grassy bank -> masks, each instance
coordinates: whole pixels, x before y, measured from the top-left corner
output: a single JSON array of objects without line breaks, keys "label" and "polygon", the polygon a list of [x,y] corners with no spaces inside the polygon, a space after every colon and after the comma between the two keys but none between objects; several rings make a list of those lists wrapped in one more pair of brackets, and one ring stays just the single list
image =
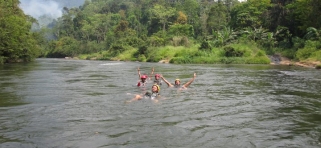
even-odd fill
[{"label": "grassy bank", "polygon": [[179,46],[175,47],[174,46],[154,47],[149,47],[144,50],[141,48],[135,48],[129,47],[121,52],[116,54],[109,51],[105,51],[93,54],[79,55],[78,59],[97,60],[130,61],[151,62],[168,61],[175,64],[269,64],[270,60],[263,50],[258,48],[255,43],[238,43],[236,44],[232,44],[218,48],[214,48],[206,50],[199,49],[199,45],[195,45],[190,47]]}]

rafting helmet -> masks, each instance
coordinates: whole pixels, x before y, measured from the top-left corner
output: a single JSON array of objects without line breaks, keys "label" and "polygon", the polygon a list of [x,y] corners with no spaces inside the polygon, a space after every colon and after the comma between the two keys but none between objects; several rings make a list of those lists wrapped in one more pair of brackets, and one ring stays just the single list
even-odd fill
[{"label": "rafting helmet", "polygon": [[146,75],[142,75],[141,78],[142,79],[146,79],[148,77]]},{"label": "rafting helmet", "polygon": [[155,74],[155,77],[160,77],[160,74]]},{"label": "rafting helmet", "polygon": [[155,85],[157,88],[157,92],[161,91],[160,90],[160,86],[156,84],[155,83],[152,87],[152,89]]}]

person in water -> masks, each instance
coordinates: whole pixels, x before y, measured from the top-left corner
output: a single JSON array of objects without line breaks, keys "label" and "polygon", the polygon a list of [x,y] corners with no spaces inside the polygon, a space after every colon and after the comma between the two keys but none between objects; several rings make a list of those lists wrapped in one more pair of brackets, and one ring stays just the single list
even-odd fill
[{"label": "person in water", "polygon": [[141,77],[140,75],[140,80],[137,84],[138,87],[142,87],[146,86],[147,80],[146,82],[147,76],[146,75],[142,75]]},{"label": "person in water", "polygon": [[141,75],[139,66],[137,69],[139,78],[140,78],[140,80],[137,84],[138,87],[144,87],[145,86],[147,82],[148,76],[144,74],[145,75]]},{"label": "person in water", "polygon": [[189,81],[183,85],[181,85],[180,79],[176,79],[174,83],[174,85],[169,82],[162,76],[161,77],[164,82],[169,86],[167,87],[172,87],[185,89],[193,82],[196,77],[196,73],[194,73],[193,78]]},{"label": "person in water", "polygon": [[[162,85],[162,81],[160,77],[162,76],[160,74],[156,74],[155,73],[155,78],[153,82],[158,85]],[[154,68],[153,66],[151,75],[153,75],[154,73]]]},{"label": "person in water", "polygon": [[154,101],[157,102],[159,101],[157,100],[160,96],[159,92],[160,90],[160,89],[159,85],[155,84],[152,87],[152,91],[150,92],[146,92],[145,94],[137,95],[135,97],[128,101],[125,102],[127,103],[131,103],[129,102],[140,100],[145,97],[145,98],[149,98]]},{"label": "person in water", "polygon": [[159,74],[155,74],[155,76],[154,83],[158,85],[162,85],[161,75]]}]

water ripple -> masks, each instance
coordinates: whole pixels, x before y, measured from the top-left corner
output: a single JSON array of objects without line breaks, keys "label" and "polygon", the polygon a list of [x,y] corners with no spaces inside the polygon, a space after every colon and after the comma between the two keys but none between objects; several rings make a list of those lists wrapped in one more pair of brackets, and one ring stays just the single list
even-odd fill
[{"label": "water ripple", "polygon": [[[293,67],[261,65],[180,65],[153,63],[91,61],[48,59],[37,59],[36,63],[19,65],[7,65],[0,68],[0,98],[0,147],[192,147],[247,147],[251,148],[262,147],[321,147],[321,102],[320,98],[321,82],[320,71]],[[197,78],[187,90],[181,91],[161,86],[162,99],[158,103],[145,99],[125,104],[124,101],[129,100],[137,94],[142,93],[142,89],[135,88],[138,79],[137,66],[141,69],[142,73],[150,73],[152,67],[171,81],[180,78],[183,83],[191,79],[193,72],[197,72]]]}]

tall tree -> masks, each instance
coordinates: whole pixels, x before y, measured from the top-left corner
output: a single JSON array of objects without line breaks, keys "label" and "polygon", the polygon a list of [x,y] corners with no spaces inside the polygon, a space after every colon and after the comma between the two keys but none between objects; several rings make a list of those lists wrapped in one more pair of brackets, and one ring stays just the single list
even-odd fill
[{"label": "tall tree", "polygon": [[227,7],[220,2],[215,4],[211,7],[209,14],[209,16],[207,20],[207,27],[209,32],[211,32],[213,30],[220,30],[227,26],[227,22],[228,14]]},{"label": "tall tree", "polygon": [[157,4],[153,7],[152,11],[153,15],[158,19],[160,20],[160,22],[163,26],[163,31],[167,30],[166,29],[166,24],[167,24],[170,17],[175,15],[176,13],[175,14],[176,9],[171,7],[167,7],[167,8],[161,5]]},{"label": "tall tree", "polygon": [[319,0],[298,0],[286,6],[291,12],[292,13],[291,16],[297,23],[296,25],[299,30],[299,32],[303,32],[301,34],[301,36],[303,36],[308,27],[321,28],[321,1]]},{"label": "tall tree", "polygon": [[9,62],[28,61],[32,60],[40,54],[40,49],[35,38],[36,33],[30,32],[32,21],[33,23],[34,19],[30,17],[25,15],[19,7],[19,0],[11,0],[7,1],[0,1],[0,63]]},{"label": "tall tree", "polygon": [[242,29],[247,27],[258,28],[263,25],[263,22],[265,18],[261,16],[263,16],[263,14],[271,4],[270,5],[270,0],[247,0],[247,2],[243,3],[240,4],[234,7],[231,12],[231,21],[230,23],[233,28]]}]

